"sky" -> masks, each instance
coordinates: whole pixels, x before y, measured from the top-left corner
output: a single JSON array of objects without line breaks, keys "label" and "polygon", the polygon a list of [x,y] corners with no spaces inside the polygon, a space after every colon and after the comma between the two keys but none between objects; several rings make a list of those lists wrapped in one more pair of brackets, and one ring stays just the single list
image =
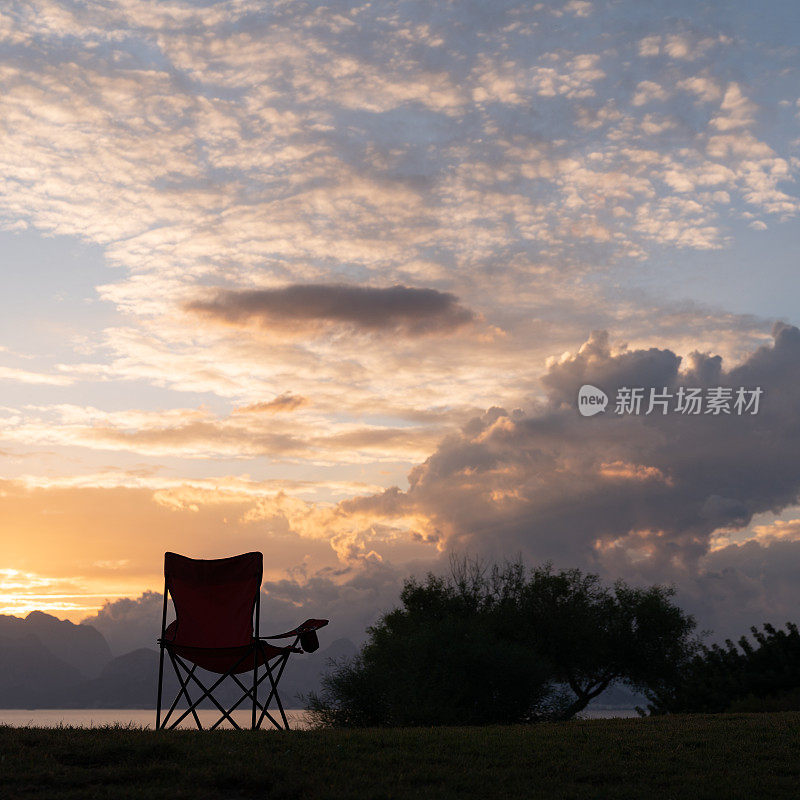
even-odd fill
[{"label": "sky", "polygon": [[[800,10],[794,2],[637,2],[633,0],[285,2],[13,1],[0,7],[0,613],[23,615],[34,609],[98,625],[118,651],[152,639],[165,550],[205,559],[258,549],[265,553],[265,604],[277,625],[325,615],[339,634],[354,637],[395,603],[404,576],[445,570],[452,555],[553,563],[639,584],[674,583],[680,602],[716,637],[745,633],[748,625],[797,619],[800,558],[800,347],[797,258],[800,241]],[[613,395],[622,386],[677,393],[681,387],[761,387],[757,414],[616,414]],[[605,413],[582,417],[575,398],[585,383],[613,397]]]}]

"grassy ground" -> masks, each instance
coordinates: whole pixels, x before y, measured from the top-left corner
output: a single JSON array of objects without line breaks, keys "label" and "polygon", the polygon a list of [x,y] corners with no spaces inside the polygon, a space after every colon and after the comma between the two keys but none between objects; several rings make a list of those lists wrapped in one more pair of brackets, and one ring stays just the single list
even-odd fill
[{"label": "grassy ground", "polygon": [[518,727],[268,732],[230,731],[204,732],[158,732],[136,729],[41,729],[0,727],[0,799],[33,798],[193,798],[460,798],[631,798],[651,800],[658,798],[798,798],[800,792],[800,713],[781,713],[596,720]]}]

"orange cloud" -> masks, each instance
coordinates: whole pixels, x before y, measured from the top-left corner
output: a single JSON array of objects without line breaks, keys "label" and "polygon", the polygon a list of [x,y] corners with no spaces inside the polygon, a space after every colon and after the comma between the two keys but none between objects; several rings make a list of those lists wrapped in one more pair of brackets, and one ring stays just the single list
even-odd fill
[{"label": "orange cloud", "polygon": [[234,413],[277,413],[285,411],[292,411],[308,404],[309,402],[307,398],[288,393],[284,393],[276,397],[270,401],[254,403],[246,406],[234,409]]}]

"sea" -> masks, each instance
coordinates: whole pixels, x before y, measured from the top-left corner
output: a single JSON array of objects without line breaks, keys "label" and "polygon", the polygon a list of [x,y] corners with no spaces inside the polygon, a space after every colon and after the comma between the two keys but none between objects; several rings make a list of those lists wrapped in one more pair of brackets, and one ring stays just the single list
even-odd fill
[{"label": "sea", "polygon": [[[10,709],[6,710],[0,709],[0,724],[15,727],[67,727],[94,728],[117,725],[138,728],[155,728],[155,713],[153,709]],[[608,709],[587,709],[579,716],[584,719],[631,718],[639,716],[634,708],[612,708]],[[302,709],[287,709],[286,713],[291,729],[309,728],[308,712]],[[197,712],[203,727],[211,726],[220,715],[212,709],[202,709]],[[232,716],[241,727],[249,728],[251,720],[251,711],[235,710]],[[179,728],[197,728],[190,714],[180,723]],[[261,726],[266,730],[277,730],[265,719]],[[232,727],[227,721],[218,727]],[[279,719],[277,712],[272,715]]]}]

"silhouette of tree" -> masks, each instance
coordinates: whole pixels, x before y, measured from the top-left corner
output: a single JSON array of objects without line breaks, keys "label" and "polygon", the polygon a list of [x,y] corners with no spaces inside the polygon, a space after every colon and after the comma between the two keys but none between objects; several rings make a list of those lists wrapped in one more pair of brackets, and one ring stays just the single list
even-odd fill
[{"label": "silhouette of tree", "polygon": [[308,696],[308,707],[318,724],[336,726],[506,723],[571,718],[614,682],[640,689],[666,681],[680,663],[685,663],[696,646],[690,636],[695,622],[670,601],[674,590],[660,586],[636,590],[620,582],[605,588],[596,575],[585,575],[578,570],[554,571],[550,564],[529,571],[520,561],[491,566],[464,558],[451,560],[451,575],[444,577],[429,574],[423,582],[409,578],[400,595],[401,606],[384,615],[368,632],[368,639],[356,658],[336,664],[323,681],[321,693]]},{"label": "silhouette of tree", "polygon": [[721,646],[703,647],[669,680],[647,692],[651,713],[706,712],[721,712],[735,710],[763,710],[796,709],[800,700],[800,632],[795,624],[787,623],[785,632],[765,622],[763,632],[754,627],[750,628],[756,647],[743,635],[737,645],[729,639]]},{"label": "silhouette of tree", "polygon": [[584,573],[576,569],[554,572],[550,564],[533,570],[523,590],[518,612],[520,622],[526,626],[526,640],[553,665],[553,679],[568,686],[574,696],[558,717],[568,719],[585,708],[591,701],[613,684],[623,684],[637,690],[644,690],[670,678],[699,646],[692,636],[696,621],[671,602],[675,590],[670,587],[654,586],[644,589],[630,587],[622,581],[616,581],[611,589],[603,586],[598,576]]}]

